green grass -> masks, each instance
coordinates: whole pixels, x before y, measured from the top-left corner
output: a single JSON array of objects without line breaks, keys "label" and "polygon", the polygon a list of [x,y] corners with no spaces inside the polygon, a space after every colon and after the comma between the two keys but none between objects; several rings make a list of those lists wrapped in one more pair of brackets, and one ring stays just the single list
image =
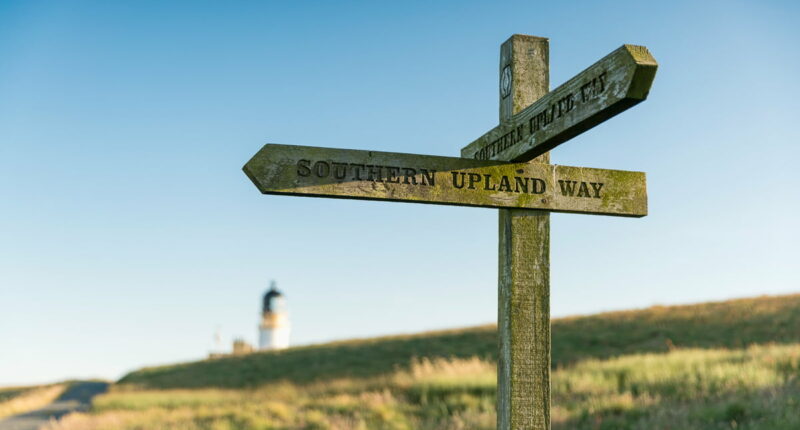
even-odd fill
[{"label": "green grass", "polygon": [[[556,368],[589,358],[608,358],[627,354],[647,352],[665,352],[673,348],[741,348],[752,344],[800,342],[800,294],[673,307],[660,307],[554,320],[552,327],[552,362]],[[389,373],[398,368],[407,368],[412,359],[426,357],[468,358],[477,357],[492,361],[496,359],[497,343],[495,326],[484,326],[475,328],[340,342],[234,357],[142,369],[125,376],[120,382],[124,384],[135,384],[144,388],[192,388],[211,387],[232,388],[251,387],[282,380],[304,383],[337,378],[365,378]]]},{"label": "green grass", "polygon": [[[407,368],[380,377],[333,380],[304,384],[286,382],[270,383],[254,389],[203,389],[139,390],[120,385],[96,401],[93,413],[71,416],[49,430],[183,429],[187,430],[260,429],[488,429],[494,428],[495,363],[473,359],[414,360]],[[553,426],[555,430],[578,429],[661,429],[710,430],[717,429],[786,430],[800,428],[800,344],[751,346],[745,349],[677,349],[667,353],[634,354],[612,359],[589,359],[553,372]]]},{"label": "green grass", "polygon": [[[260,354],[145,369],[127,375],[109,393],[98,398],[89,414],[73,414],[49,430],[87,430],[182,429],[186,430],[281,429],[321,429],[342,430],[365,429],[493,429],[495,424],[495,336],[493,326],[469,329],[333,343]],[[778,430],[800,429],[800,294],[677,307],[659,307],[642,310],[562,319],[553,322],[552,420],[554,430],[636,430],[640,429],[707,430],[723,429]]]},{"label": "green grass", "polygon": [[553,374],[553,390],[554,416],[564,417],[562,428],[589,428],[612,429],[639,428],[711,429],[742,428],[773,429],[796,429],[800,427],[800,344],[786,345],[771,344],[733,350],[725,349],[680,349],[665,353],[634,354],[606,360],[591,359],[557,371]]}]

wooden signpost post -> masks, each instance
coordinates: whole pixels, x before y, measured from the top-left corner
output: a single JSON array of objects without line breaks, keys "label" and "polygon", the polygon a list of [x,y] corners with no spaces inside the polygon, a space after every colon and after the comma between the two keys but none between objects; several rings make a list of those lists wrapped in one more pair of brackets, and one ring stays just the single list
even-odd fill
[{"label": "wooden signpost post", "polygon": [[548,39],[515,34],[500,47],[500,124],[462,149],[462,158],[270,144],[264,146],[244,167],[244,171],[262,193],[304,196],[378,200],[500,208],[499,233],[498,328],[499,342],[497,408],[498,429],[550,429],[549,212],[563,212],[636,217],[647,215],[645,173],[550,165],[548,150],[646,99],[658,65],[644,46],[624,45],[549,93]]}]

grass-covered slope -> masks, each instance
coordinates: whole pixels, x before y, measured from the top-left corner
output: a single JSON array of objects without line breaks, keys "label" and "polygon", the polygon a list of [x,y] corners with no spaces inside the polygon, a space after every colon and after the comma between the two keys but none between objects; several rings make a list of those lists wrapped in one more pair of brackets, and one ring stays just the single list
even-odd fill
[{"label": "grass-covered slope", "polygon": [[[559,319],[553,321],[552,340],[553,367],[562,367],[588,358],[603,359],[637,353],[664,352],[677,348],[740,348],[755,344],[772,343],[800,343],[800,294],[671,307],[653,307],[647,309]],[[497,341],[494,325],[474,328],[330,343],[248,355],[141,369],[127,375],[119,382],[146,388],[191,388],[212,387],[229,388],[254,387],[281,380],[300,384],[346,378],[366,378],[408,369],[413,358],[480,358],[490,362],[495,359]]]},{"label": "grass-covered slope", "polygon": [[[96,400],[91,414],[74,414],[46,430],[288,430],[292,429],[363,430],[490,430],[495,428],[495,364],[472,357],[468,359],[415,360],[404,370],[366,379],[349,378],[302,384],[283,382],[269,383],[253,389],[160,389],[136,390],[129,386],[119,386]],[[752,346],[742,349],[676,349],[666,353],[633,354],[604,360],[589,359],[555,370],[552,376],[552,430],[637,430],[641,429],[678,430],[797,430],[800,426],[800,344]]]},{"label": "grass-covered slope", "polygon": [[[489,430],[495,428],[496,367],[495,363],[496,337],[493,326],[333,343],[272,352],[145,369],[129,374],[107,394],[97,397],[91,412],[70,415],[46,430],[262,430],[317,429],[340,430]],[[712,430],[800,430],[800,294],[674,307],[657,307],[641,310],[561,319],[553,322],[552,425],[554,430],[627,430],[650,429]]]}]

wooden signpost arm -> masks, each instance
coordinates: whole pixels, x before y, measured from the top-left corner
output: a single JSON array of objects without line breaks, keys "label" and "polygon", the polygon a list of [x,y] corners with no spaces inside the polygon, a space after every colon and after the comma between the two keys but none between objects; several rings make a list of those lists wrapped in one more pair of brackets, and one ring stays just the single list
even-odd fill
[{"label": "wooden signpost arm", "polygon": [[[498,367],[497,420],[499,430],[524,429],[550,430],[550,310],[549,253],[550,217],[548,212],[520,209],[499,209],[498,327],[499,347]],[[546,94],[549,89],[549,42],[546,38],[518,35],[514,35],[502,45],[500,65],[500,119],[501,123]],[[546,153],[531,162],[548,163],[550,153]]]},{"label": "wooden signpost arm", "polygon": [[647,214],[646,182],[645,173],[555,165],[544,163],[511,163],[463,158],[358,150],[267,144],[244,166],[244,171],[263,194],[341,198],[501,208],[535,209],[556,212],[639,217]]},{"label": "wooden signpost arm", "polygon": [[[625,44],[552,91],[540,97],[533,103],[515,111],[513,115],[504,115],[500,124],[462,149],[462,157],[489,160],[516,161],[527,161],[546,152],[639,103],[646,99],[655,76],[658,64],[645,46]],[[518,106],[517,102],[508,99],[529,97],[534,86],[522,89],[519,84],[514,93],[504,96],[501,92],[501,109],[507,110],[514,106]],[[525,78],[525,84],[542,77],[535,73]],[[501,80],[509,81],[509,70],[501,70]]]}]

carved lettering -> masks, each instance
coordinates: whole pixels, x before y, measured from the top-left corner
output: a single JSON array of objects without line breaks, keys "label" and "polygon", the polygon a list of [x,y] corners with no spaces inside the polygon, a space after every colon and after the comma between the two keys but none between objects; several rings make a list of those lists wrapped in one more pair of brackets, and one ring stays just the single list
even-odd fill
[{"label": "carved lettering", "polygon": [[387,173],[385,182],[390,183],[400,183],[400,177],[399,179],[400,172],[400,168],[398,167],[390,166],[386,166]]},{"label": "carved lettering", "polygon": [[361,169],[366,167],[365,165],[361,164],[356,164],[352,163],[349,165],[353,166],[353,179],[360,181],[364,179],[361,176]]},{"label": "carved lettering", "polygon": [[608,72],[604,71],[598,75],[582,85],[580,86],[581,100],[583,102],[587,102],[597,97],[605,91],[606,87],[606,81],[607,73]]},{"label": "carved lettering", "polygon": [[411,184],[415,185],[417,184],[416,175],[416,169],[410,168],[403,168],[404,175],[404,179],[403,183],[406,184]]},{"label": "carved lettering", "polygon": [[571,111],[574,107],[574,96],[571,92],[568,95],[558,101],[559,111],[559,117]]},{"label": "carved lettering", "polygon": [[594,192],[594,198],[600,198],[600,191],[604,184],[602,183],[595,183],[593,182],[589,184],[591,185]]},{"label": "carved lettering", "polygon": [[343,163],[333,162],[333,174],[334,178],[339,179],[343,179],[346,177],[347,169],[347,163]]},{"label": "carved lettering", "polygon": [[578,197],[590,197],[590,195],[588,187],[586,183],[587,182],[580,182],[579,190],[577,196]]},{"label": "carved lettering", "polygon": [[[453,186],[458,189],[462,189],[464,187],[465,183],[465,176],[466,174],[462,172],[451,172],[453,180]],[[461,178],[461,182],[459,186],[458,180],[459,174]]]},{"label": "carved lettering", "polygon": [[532,193],[535,194],[543,194],[546,190],[546,183],[544,180],[536,178],[531,178],[533,183],[533,188]]},{"label": "carved lettering", "polygon": [[366,165],[367,171],[367,180],[372,181],[379,182],[383,182],[382,177],[382,166],[378,165]]},{"label": "carved lettering", "polygon": [[491,184],[491,174],[484,174],[485,181],[484,184],[484,190],[491,191],[497,190],[494,184]]},{"label": "carved lettering", "polygon": [[[391,184],[400,184],[412,186],[436,186],[437,171],[423,168],[392,166],[338,162],[334,161],[299,159],[296,164],[296,173],[298,178],[332,178],[340,181],[345,180],[380,182]],[[547,192],[547,183],[544,179],[532,177],[502,175],[485,173],[450,171],[453,188],[495,192],[531,194],[543,194]],[[586,198],[602,198],[604,183],[558,179],[559,192],[564,196]]]},{"label": "carved lettering", "polygon": [[567,196],[573,196],[575,191],[575,187],[578,183],[575,181],[570,181],[558,180],[562,195]]},{"label": "carved lettering", "polygon": [[420,169],[421,177],[421,185],[435,186],[435,175],[436,171],[424,169]]},{"label": "carved lettering", "polygon": [[501,179],[500,184],[498,188],[498,191],[511,191],[510,182],[508,177],[504,175],[503,175]]},{"label": "carved lettering", "polygon": [[515,189],[514,191],[518,193],[521,192],[519,188],[522,188],[523,192],[527,193],[528,191],[528,186],[529,178],[522,177],[515,177]]},{"label": "carved lettering", "polygon": [[314,173],[320,178],[328,176],[330,172],[330,166],[327,162],[323,161],[317,161],[314,165]]},{"label": "carved lettering", "polygon": [[311,162],[308,160],[300,159],[302,160],[298,160],[297,167],[297,172],[298,176],[305,177],[309,176],[311,173],[311,171],[309,167]]},{"label": "carved lettering", "polygon": [[518,125],[496,139],[490,142],[475,152],[474,158],[486,160],[525,140],[529,139],[532,135],[547,128],[554,120],[564,117],[574,110],[577,103],[587,103],[601,95],[606,89],[607,72],[603,71],[579,86],[576,93],[570,92],[546,106],[529,118],[526,127],[524,123]]},{"label": "carved lettering", "polygon": [[[604,184],[591,182],[587,184],[587,182],[583,182],[564,180],[558,180],[561,192],[562,195],[589,198],[600,198],[600,191]],[[589,188],[591,185],[591,193]]]},{"label": "carved lettering", "polygon": [[476,173],[470,173],[468,174],[469,178],[469,183],[468,188],[471,189],[475,189],[474,183],[481,181],[481,175]]},{"label": "carved lettering", "polygon": [[[500,176],[499,180],[491,174],[483,174],[482,181],[479,174],[469,173],[469,178],[467,181],[467,189],[476,189],[474,183],[482,182],[482,189],[485,191],[494,191],[520,193],[543,194],[546,190],[546,182],[538,178],[520,177],[516,176],[510,177],[504,175]],[[467,173],[451,172],[454,187],[460,189],[464,187]]]}]

